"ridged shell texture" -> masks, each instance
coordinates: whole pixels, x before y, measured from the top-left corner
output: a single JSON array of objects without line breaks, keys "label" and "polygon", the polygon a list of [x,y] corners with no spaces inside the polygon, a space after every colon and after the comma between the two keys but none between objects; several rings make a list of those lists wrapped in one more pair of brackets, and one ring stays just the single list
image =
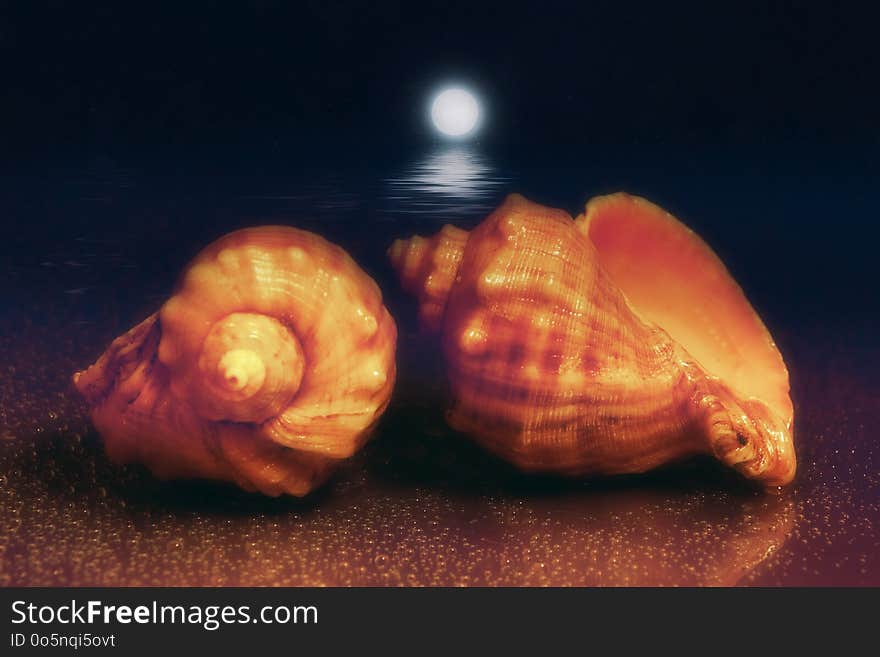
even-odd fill
[{"label": "ridged shell texture", "polygon": [[154,315],[112,343],[96,364],[74,376],[75,384],[92,407],[92,420],[104,438],[108,454],[119,462],[141,462],[162,478],[195,477],[232,481],[245,489],[271,494],[305,495],[327,478],[338,461],[351,455],[364,443],[389,400],[395,377],[396,326],[383,304],[379,288],[342,249],[309,232],[283,226],[266,226],[236,231],[207,246],[186,269],[174,295]]},{"label": "ridged shell texture", "polygon": [[[707,246],[679,222],[645,200],[621,194],[594,200],[577,223],[564,211],[547,208],[514,195],[470,233],[446,226],[436,237],[398,240],[388,252],[405,288],[419,296],[423,324],[441,334],[453,400],[449,421],[453,427],[474,437],[484,447],[523,469],[574,475],[640,472],[699,453],[711,453],[749,477],[773,486],[790,482],[795,468],[787,372],[769,335],[725,269]],[[627,274],[628,263],[643,256],[629,238],[623,251],[610,246],[605,254],[596,241],[600,230],[626,236],[635,226],[656,238],[648,242],[668,270],[681,272],[681,283],[650,295],[659,300],[640,309],[628,295],[640,296],[643,283]],[[702,333],[680,335],[688,339],[678,342],[665,326],[694,325],[677,316],[702,303],[717,307],[719,317],[707,319]],[[775,387],[743,390],[737,386],[748,379],[738,361],[752,357],[761,359],[756,376],[764,376]],[[706,279],[721,281],[709,297],[700,281],[684,281],[697,258]],[[711,371],[690,352],[691,347],[715,368]],[[715,358],[719,349],[731,352]]]}]

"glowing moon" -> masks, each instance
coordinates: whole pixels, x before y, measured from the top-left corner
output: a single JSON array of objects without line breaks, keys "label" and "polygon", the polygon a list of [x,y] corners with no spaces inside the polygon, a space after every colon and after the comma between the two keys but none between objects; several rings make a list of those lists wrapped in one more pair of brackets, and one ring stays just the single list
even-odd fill
[{"label": "glowing moon", "polygon": [[431,105],[431,118],[437,130],[445,135],[453,137],[462,137],[472,132],[476,126],[480,117],[480,107],[475,97],[467,91],[461,88],[448,88],[437,95]]}]

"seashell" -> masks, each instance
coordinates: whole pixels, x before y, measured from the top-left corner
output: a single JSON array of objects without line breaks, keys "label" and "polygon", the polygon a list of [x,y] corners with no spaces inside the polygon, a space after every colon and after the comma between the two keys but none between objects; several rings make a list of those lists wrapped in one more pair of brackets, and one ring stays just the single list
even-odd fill
[{"label": "seashell", "polygon": [[275,496],[284,493],[303,496],[325,480],[338,462],[361,448],[389,400],[395,377],[396,329],[374,281],[339,247],[314,234],[289,227],[267,226],[234,231],[209,245],[188,265],[173,296],[153,315],[114,341],[93,366],[74,375],[74,384],[91,407],[91,416],[112,460],[122,463],[141,462],[160,478],[204,478],[234,482],[243,489]]},{"label": "seashell", "polygon": [[793,414],[786,367],[768,331],[720,260],[698,236],[669,214],[644,199],[620,193],[592,199],[576,221],[563,211],[547,208],[514,194],[470,233],[447,226],[435,237],[395,241],[388,253],[405,289],[417,295],[424,325],[441,333],[453,403],[448,419],[453,428],[469,434],[484,447],[523,470],[575,475],[636,473],[706,452],[751,478],[770,486],[790,483],[797,469],[793,441]]}]

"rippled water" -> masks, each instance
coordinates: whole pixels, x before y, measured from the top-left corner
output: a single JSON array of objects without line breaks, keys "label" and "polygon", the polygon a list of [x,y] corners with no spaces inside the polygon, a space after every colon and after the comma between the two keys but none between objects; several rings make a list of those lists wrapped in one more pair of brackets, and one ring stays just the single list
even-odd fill
[{"label": "rippled water", "polygon": [[385,179],[386,189],[384,196],[389,211],[399,213],[443,215],[452,217],[490,211],[500,191],[510,186],[513,177],[501,173],[487,156],[474,148],[467,146],[447,146],[434,151]]}]

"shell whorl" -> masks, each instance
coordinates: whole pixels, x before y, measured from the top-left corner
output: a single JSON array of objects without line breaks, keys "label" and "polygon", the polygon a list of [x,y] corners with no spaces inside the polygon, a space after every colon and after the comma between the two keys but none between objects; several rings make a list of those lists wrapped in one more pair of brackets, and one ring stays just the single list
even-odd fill
[{"label": "shell whorl", "polygon": [[267,315],[248,313],[232,313],[213,324],[204,341],[197,361],[198,383],[190,392],[200,414],[207,419],[260,423],[281,413],[288,405],[299,389],[305,366],[303,349],[295,334],[280,321]]},{"label": "shell whorl", "polygon": [[348,391],[361,390],[370,396],[386,387],[389,366],[387,353],[377,363],[357,356],[390,321],[377,288],[342,249],[311,233],[277,225],[239,231],[220,239],[200,253],[186,270],[176,293],[158,313],[164,333],[159,348],[159,359],[171,372],[171,387],[180,398],[190,399],[206,419],[260,423],[283,418],[300,408],[307,409],[329,397],[330,386],[348,383]]}]

